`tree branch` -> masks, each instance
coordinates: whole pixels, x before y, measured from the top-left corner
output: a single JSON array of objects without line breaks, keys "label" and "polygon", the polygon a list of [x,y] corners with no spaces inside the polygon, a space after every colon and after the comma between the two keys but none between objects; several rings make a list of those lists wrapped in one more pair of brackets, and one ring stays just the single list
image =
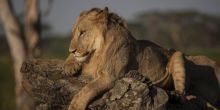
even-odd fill
[{"label": "tree branch", "polygon": [[26,39],[26,43],[28,46],[28,55],[31,57],[38,57],[40,55],[40,51],[38,47],[39,40],[40,36],[41,29],[40,24],[40,20],[39,5],[38,7],[39,3],[38,4],[39,0],[25,0],[25,29]]}]

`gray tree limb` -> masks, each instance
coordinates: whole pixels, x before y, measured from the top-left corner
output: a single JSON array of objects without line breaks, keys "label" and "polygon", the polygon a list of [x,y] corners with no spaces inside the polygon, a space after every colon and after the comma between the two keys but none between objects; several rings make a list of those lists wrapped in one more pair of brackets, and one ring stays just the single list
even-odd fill
[{"label": "gray tree limb", "polygon": [[24,38],[23,30],[22,32],[21,29],[13,11],[13,8],[10,0],[0,0],[0,18],[2,22],[5,31],[11,54],[13,60],[13,64],[15,73],[16,87],[15,92],[16,90],[16,105],[17,110],[32,110],[34,106],[34,103],[30,97],[24,90],[21,84],[22,76],[20,72],[20,69],[23,61],[28,57],[34,57],[34,56],[39,50],[40,49],[36,48],[39,41],[39,28],[40,30],[39,23],[38,0],[26,0],[25,3],[26,16],[25,17],[25,26],[26,38]]},{"label": "gray tree limb", "polygon": [[39,3],[38,1],[40,0],[25,0],[25,30],[26,38],[26,42],[28,49],[28,53],[29,57],[38,57],[40,55],[40,51],[38,45],[39,45],[40,33],[40,18],[39,7]]},{"label": "gray tree limb", "polygon": [[13,61],[14,65],[13,63],[15,74],[16,89],[15,87],[16,95],[16,105],[17,110],[31,110],[33,106],[34,103],[32,101],[29,95],[23,89],[21,84],[22,76],[20,72],[20,70],[22,63],[25,59],[27,56],[26,51],[25,44],[22,38],[22,33],[16,18],[14,15],[12,8],[12,7],[9,0],[0,0],[0,18],[2,22],[6,35],[7,40],[9,45],[10,50]]}]

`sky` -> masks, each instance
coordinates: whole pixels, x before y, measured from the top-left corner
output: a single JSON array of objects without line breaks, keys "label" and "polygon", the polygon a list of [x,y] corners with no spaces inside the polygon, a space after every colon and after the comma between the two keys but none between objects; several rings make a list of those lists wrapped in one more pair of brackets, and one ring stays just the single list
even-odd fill
[{"label": "sky", "polygon": [[[205,13],[216,15],[220,15],[220,0],[54,0],[51,10],[50,14],[42,20],[49,22],[52,26],[53,28],[53,32],[63,34],[69,33],[70,32],[76,18],[83,10],[88,10],[91,8],[95,7],[104,8],[105,6],[109,7],[109,10],[117,13],[126,20],[131,20],[139,13],[145,11],[151,11],[156,10],[160,11],[175,10],[194,10],[199,11]],[[16,11],[19,12],[17,13],[22,12],[24,6],[23,2],[25,1],[23,0],[12,0]],[[40,0],[40,3],[41,11],[44,12],[48,6],[48,0]]]}]

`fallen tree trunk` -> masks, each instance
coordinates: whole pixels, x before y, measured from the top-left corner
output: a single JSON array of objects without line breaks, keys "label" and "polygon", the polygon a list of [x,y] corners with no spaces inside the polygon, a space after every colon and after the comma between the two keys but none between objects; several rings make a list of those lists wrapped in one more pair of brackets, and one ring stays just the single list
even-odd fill
[{"label": "fallen tree trunk", "polygon": [[[116,82],[114,87],[108,91],[107,90],[104,94],[97,97],[88,105],[88,110],[158,110],[169,109],[178,110],[182,109],[193,110],[207,109],[205,105],[206,102],[204,100],[196,99],[189,101],[172,101],[169,97],[166,91],[157,87],[150,85],[147,80],[135,71],[133,70],[126,74],[126,76]],[[86,84],[91,80],[84,76],[80,75],[76,77],[69,77],[61,75],[63,60],[52,60],[32,59],[34,60],[29,60],[23,63],[21,70],[23,74],[23,85],[27,92],[33,97],[37,104],[37,110],[66,110],[68,107],[68,105],[74,95]]]}]

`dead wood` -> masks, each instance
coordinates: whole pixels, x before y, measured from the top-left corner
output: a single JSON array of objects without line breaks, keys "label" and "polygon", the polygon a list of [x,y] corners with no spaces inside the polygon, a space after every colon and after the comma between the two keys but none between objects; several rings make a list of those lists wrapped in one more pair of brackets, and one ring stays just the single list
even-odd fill
[{"label": "dead wood", "polygon": [[[133,70],[128,73],[121,79],[115,82],[115,86],[101,95],[95,98],[88,106],[88,110],[161,110],[165,109],[180,110],[180,109],[185,110],[185,109],[190,110],[196,110],[207,109],[206,105],[204,100],[199,99],[195,99],[190,101],[175,101],[168,95],[166,91],[160,88],[150,85],[149,81],[143,77],[134,70]],[[27,92],[33,97],[36,102],[37,106],[37,110],[66,110],[68,107],[68,105],[72,98],[84,85],[90,81],[90,79],[86,77],[81,75],[73,77],[69,77],[61,75],[62,69],[63,61],[54,59],[53,60],[39,59],[33,59],[27,61],[23,63],[21,70],[23,74],[23,85]]]}]

